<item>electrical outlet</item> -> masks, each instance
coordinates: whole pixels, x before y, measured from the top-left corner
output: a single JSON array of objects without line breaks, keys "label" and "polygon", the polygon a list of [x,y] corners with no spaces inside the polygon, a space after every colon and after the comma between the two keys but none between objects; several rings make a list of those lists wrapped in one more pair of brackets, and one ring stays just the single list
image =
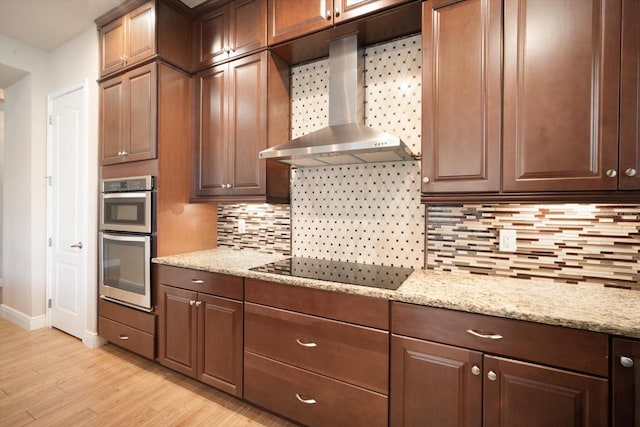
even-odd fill
[{"label": "electrical outlet", "polygon": [[515,252],[517,249],[517,235],[516,230],[501,229],[499,232],[499,252]]},{"label": "electrical outlet", "polygon": [[239,219],[238,222],[238,233],[241,234],[245,234],[246,232],[246,223],[244,219]]}]

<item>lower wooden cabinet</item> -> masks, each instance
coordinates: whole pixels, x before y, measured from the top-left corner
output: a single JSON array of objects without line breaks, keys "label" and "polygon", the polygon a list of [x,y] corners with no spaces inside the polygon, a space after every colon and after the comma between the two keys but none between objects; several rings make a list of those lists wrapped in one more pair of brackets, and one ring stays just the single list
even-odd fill
[{"label": "lower wooden cabinet", "polygon": [[[176,285],[188,287],[187,289],[162,284],[158,284],[159,338],[159,362],[163,365],[231,394],[241,397],[243,388],[242,374],[243,318],[243,301],[193,290],[198,287],[211,288],[210,280],[225,281],[225,276],[185,269],[161,266],[158,270],[167,274],[158,274],[159,283],[163,283],[173,278]],[[234,282],[239,280],[240,296],[242,288],[242,279],[231,277],[226,280]]]},{"label": "lower wooden cabinet", "polygon": [[151,313],[147,313],[115,303],[100,299],[98,307],[99,316],[98,319],[98,329],[99,335],[110,342],[137,354],[150,359],[154,359],[155,355],[155,315]]},{"label": "lower wooden cabinet", "polygon": [[640,427],[640,341],[636,340],[616,338],[612,340],[612,358],[611,362],[612,388],[612,427]]},{"label": "lower wooden cabinet", "polygon": [[[604,340],[604,361],[608,353],[608,336],[591,332],[582,343],[579,335],[569,337],[574,332],[566,328],[554,328],[549,338],[556,341],[555,347],[540,350],[535,343],[544,342],[549,331],[542,325],[496,318],[392,302],[391,376],[390,397],[390,422],[392,426],[532,426],[608,426],[608,383],[606,370],[600,377],[600,363],[594,363],[593,372],[582,373],[541,364],[536,358],[545,358],[553,352],[577,355],[586,351],[582,344],[600,346],[599,341]],[[529,332],[522,337],[531,342],[527,361],[494,355],[497,348],[508,354],[521,352],[519,336],[525,331]],[[431,329],[429,318],[451,321],[439,322],[439,330]],[[469,336],[472,341],[456,337],[458,326],[462,326],[461,337]],[[400,331],[412,333],[413,337],[398,335]],[[430,341],[436,336],[444,343]],[[600,359],[596,348],[595,356]]]}]

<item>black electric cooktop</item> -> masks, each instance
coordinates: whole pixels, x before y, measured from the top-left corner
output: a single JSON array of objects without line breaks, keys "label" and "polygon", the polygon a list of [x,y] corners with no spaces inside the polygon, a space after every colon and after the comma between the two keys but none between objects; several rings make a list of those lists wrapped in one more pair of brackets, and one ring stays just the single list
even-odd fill
[{"label": "black electric cooktop", "polygon": [[253,268],[249,270],[269,273],[327,281],[392,290],[397,290],[413,271],[413,268],[395,267],[346,262],[300,257],[293,257],[283,260]]}]

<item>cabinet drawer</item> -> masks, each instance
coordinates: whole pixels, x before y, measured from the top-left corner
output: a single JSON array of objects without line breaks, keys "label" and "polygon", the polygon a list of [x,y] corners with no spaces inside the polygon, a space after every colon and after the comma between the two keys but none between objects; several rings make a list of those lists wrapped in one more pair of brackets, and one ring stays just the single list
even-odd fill
[{"label": "cabinet drawer", "polygon": [[143,332],[139,330],[115,321],[103,317],[99,317],[99,335],[111,342],[128,350],[153,360],[155,356],[154,339],[154,335]]},{"label": "cabinet drawer", "polygon": [[122,305],[101,299],[99,301],[99,314],[100,316],[134,328],[151,335],[155,335],[155,315],[153,314],[130,308]]},{"label": "cabinet drawer", "polygon": [[244,295],[243,286],[243,279],[240,277],[221,274],[199,270],[154,264],[158,285],[168,285],[198,292],[202,292],[238,300],[242,300]]},{"label": "cabinet drawer", "polygon": [[389,329],[389,302],[385,299],[363,296],[275,283],[253,279],[245,279],[245,301],[310,314],[385,330]]},{"label": "cabinet drawer", "polygon": [[386,396],[316,374],[250,353],[245,352],[245,399],[287,417],[309,426],[386,426],[388,417],[388,400]]},{"label": "cabinet drawer", "polygon": [[273,308],[245,303],[245,350],[265,356],[385,394],[388,392],[389,340],[388,332]]},{"label": "cabinet drawer", "polygon": [[516,320],[402,303],[393,302],[391,307],[392,329],[394,333],[512,357],[603,376],[608,376],[608,338],[606,334]]}]

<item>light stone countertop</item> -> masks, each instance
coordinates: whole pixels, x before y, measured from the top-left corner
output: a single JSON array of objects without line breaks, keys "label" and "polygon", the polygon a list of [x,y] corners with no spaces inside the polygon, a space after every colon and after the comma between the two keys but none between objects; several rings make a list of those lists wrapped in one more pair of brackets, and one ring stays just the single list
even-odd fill
[{"label": "light stone countertop", "polygon": [[237,250],[226,248],[218,248],[210,250],[155,258],[154,263],[207,271],[306,287],[384,298],[391,300],[530,321],[631,337],[640,338],[640,291],[609,288],[594,284],[571,284],[559,283],[548,280],[533,280],[425,270],[417,270],[395,291],[258,272],[248,269],[287,258],[278,254],[266,254],[251,250]]}]

